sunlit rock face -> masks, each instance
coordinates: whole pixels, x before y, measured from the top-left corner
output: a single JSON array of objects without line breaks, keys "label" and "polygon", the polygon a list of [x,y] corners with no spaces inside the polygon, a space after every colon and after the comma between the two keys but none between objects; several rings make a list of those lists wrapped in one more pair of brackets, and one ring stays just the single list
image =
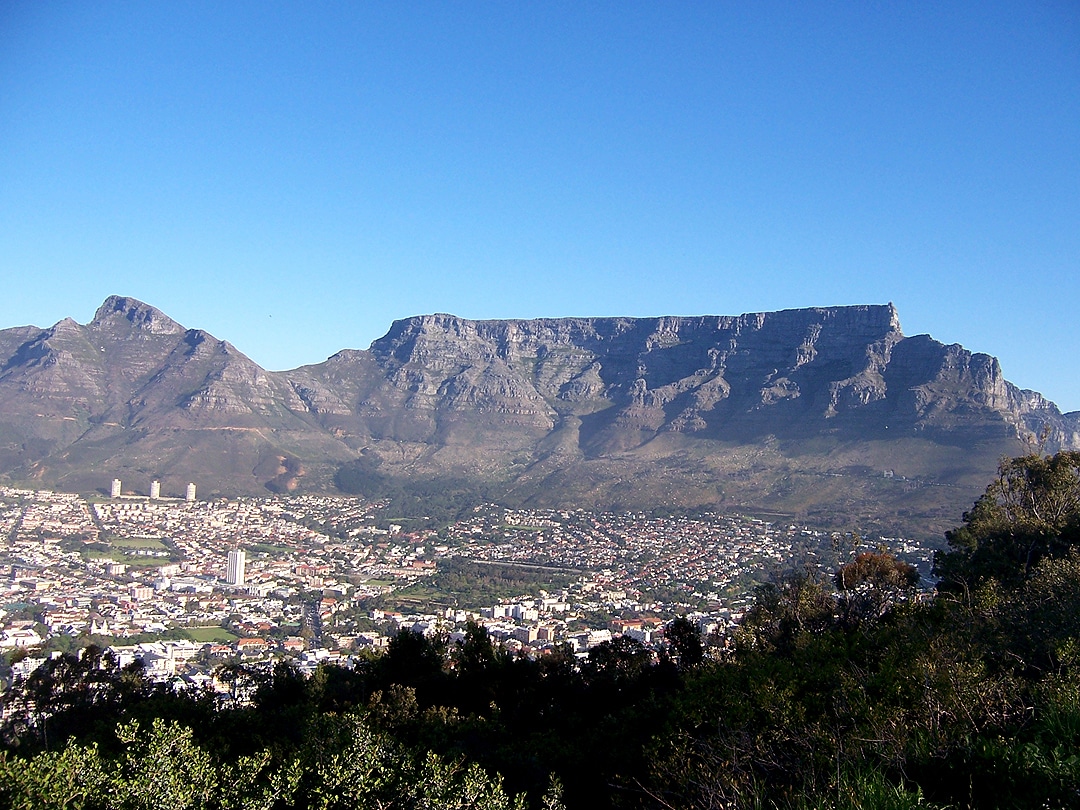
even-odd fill
[{"label": "sunlit rock face", "polygon": [[82,490],[102,488],[113,476],[158,478],[167,489],[198,478],[203,492],[334,491],[337,472],[362,456],[391,479],[452,478],[519,502],[611,506],[679,504],[780,510],[799,516],[838,514],[955,518],[992,473],[998,458],[1038,446],[1048,450],[1080,448],[1080,417],[1006,381],[996,359],[922,336],[904,337],[893,305],[817,308],[728,316],[471,321],[440,313],[399,320],[367,350],[346,349],[321,363],[285,372],[267,372],[225,341],[181,325],[142,301],[112,296],[85,326],[66,319],[50,328],[22,327],[0,331],[0,473],[13,481],[33,481]]}]

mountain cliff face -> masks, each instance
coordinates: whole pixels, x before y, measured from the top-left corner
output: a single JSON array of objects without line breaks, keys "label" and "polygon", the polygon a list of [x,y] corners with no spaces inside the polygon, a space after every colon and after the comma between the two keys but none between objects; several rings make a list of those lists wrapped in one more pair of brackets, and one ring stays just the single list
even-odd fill
[{"label": "mountain cliff face", "polygon": [[205,481],[221,491],[249,491],[277,479],[287,488],[287,467],[297,468],[297,451],[345,461],[351,454],[324,431],[305,420],[306,408],[286,381],[262,369],[230,345],[202,331],[185,329],[157,310],[133,299],[114,297],[108,298],[85,327],[67,319],[48,329],[22,328],[0,332],[0,346],[7,350],[0,362],[0,468],[9,478],[87,491],[104,487],[104,479],[120,475],[145,492],[151,479],[162,480],[163,492],[182,493],[187,481]]},{"label": "mountain cliff face", "polygon": [[1039,395],[1008,384],[994,358],[922,337],[904,337],[892,305],[805,309],[727,317],[597,318],[479,321],[434,314],[399,321],[367,351],[345,350],[319,364],[279,373],[266,372],[226,342],[181,326],[154,308],[129,298],[110,297],[85,327],[67,319],[48,329],[25,327],[0,331],[0,469],[11,480],[32,480],[75,489],[101,489],[116,475],[145,490],[154,477],[177,493],[188,479],[221,493],[333,489],[356,464],[390,478],[469,481],[511,502],[603,506],[714,505],[723,508],[775,509],[807,519],[838,515],[902,528],[906,520],[954,520],[984,485],[1001,455],[1023,452],[1040,435],[1047,449],[1080,447],[1080,414],[1063,415]]}]

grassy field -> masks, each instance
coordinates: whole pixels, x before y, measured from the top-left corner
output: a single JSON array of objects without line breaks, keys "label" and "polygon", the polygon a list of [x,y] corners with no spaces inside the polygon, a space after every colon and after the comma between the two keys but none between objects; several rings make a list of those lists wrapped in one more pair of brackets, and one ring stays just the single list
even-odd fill
[{"label": "grassy field", "polygon": [[232,643],[239,637],[220,627],[190,627],[185,629],[186,634],[194,641],[205,643]]},{"label": "grassy field", "polygon": [[84,559],[109,559],[127,564],[133,567],[142,568],[154,567],[176,561],[180,558],[173,549],[159,539],[150,537],[114,537],[109,540],[107,546],[97,542],[91,547],[82,547],[81,552]]},{"label": "grassy field", "polygon": [[250,547],[251,552],[260,552],[275,556],[287,555],[297,552],[296,548],[286,546],[262,543],[258,543]]},{"label": "grassy field", "polygon": [[146,568],[159,566],[173,561],[172,557],[143,556],[127,553],[122,549],[107,550],[87,549],[82,552],[83,558],[87,560],[110,560],[122,563],[134,568]]},{"label": "grassy field", "polygon": [[168,547],[162,542],[155,538],[142,538],[138,537],[118,538],[120,537],[111,539],[111,545],[116,548],[125,549],[142,549],[164,551],[169,551]]},{"label": "grassy field", "polygon": [[465,609],[474,609],[541,590],[557,592],[577,579],[580,573],[557,568],[499,563],[479,563],[456,559],[439,562],[437,573],[384,597],[386,606],[407,605],[455,606]]}]

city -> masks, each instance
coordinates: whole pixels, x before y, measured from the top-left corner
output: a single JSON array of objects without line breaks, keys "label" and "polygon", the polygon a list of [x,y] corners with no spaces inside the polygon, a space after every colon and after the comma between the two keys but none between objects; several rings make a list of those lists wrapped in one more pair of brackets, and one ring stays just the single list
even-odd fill
[{"label": "city", "polygon": [[[683,614],[705,635],[723,632],[737,622],[752,597],[753,585],[799,563],[830,569],[846,543],[851,553],[859,539],[735,514],[661,515],[558,510],[511,510],[490,505],[475,507],[468,517],[436,529],[407,530],[385,514],[385,504],[356,498],[309,495],[197,500],[193,483],[183,499],[164,498],[152,483],[149,497],[122,494],[120,481],[113,481],[109,497],[93,499],[53,491],[0,488],[0,563],[10,572],[4,587],[0,645],[12,663],[8,677],[25,677],[49,655],[69,651],[79,638],[108,644],[122,666],[139,658],[151,678],[212,687],[215,668],[230,661],[261,667],[286,657],[308,673],[320,663],[348,664],[381,648],[400,630],[445,634],[449,641],[460,640],[467,621],[476,622],[513,654],[538,655],[565,643],[578,655],[621,634],[658,648],[666,621]],[[468,564],[473,577],[514,571],[520,593],[438,587],[440,570]],[[895,538],[878,542],[927,571],[930,550]]]}]

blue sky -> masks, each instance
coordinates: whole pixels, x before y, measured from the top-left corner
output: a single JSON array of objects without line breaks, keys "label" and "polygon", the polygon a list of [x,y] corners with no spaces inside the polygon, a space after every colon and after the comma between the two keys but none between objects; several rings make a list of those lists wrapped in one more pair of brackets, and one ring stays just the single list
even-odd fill
[{"label": "blue sky", "polygon": [[340,348],[365,348],[398,318],[434,311],[481,318],[587,315],[735,314],[784,308],[893,301],[906,331],[999,356],[1008,379],[1043,392],[1066,410],[1080,409],[1080,9],[1076,2],[829,3],[406,3],[48,3],[8,0],[0,11],[0,324],[48,326],[67,315],[85,323],[108,294],[132,295],[154,305],[187,326],[208,329],[272,370],[321,361]]}]

